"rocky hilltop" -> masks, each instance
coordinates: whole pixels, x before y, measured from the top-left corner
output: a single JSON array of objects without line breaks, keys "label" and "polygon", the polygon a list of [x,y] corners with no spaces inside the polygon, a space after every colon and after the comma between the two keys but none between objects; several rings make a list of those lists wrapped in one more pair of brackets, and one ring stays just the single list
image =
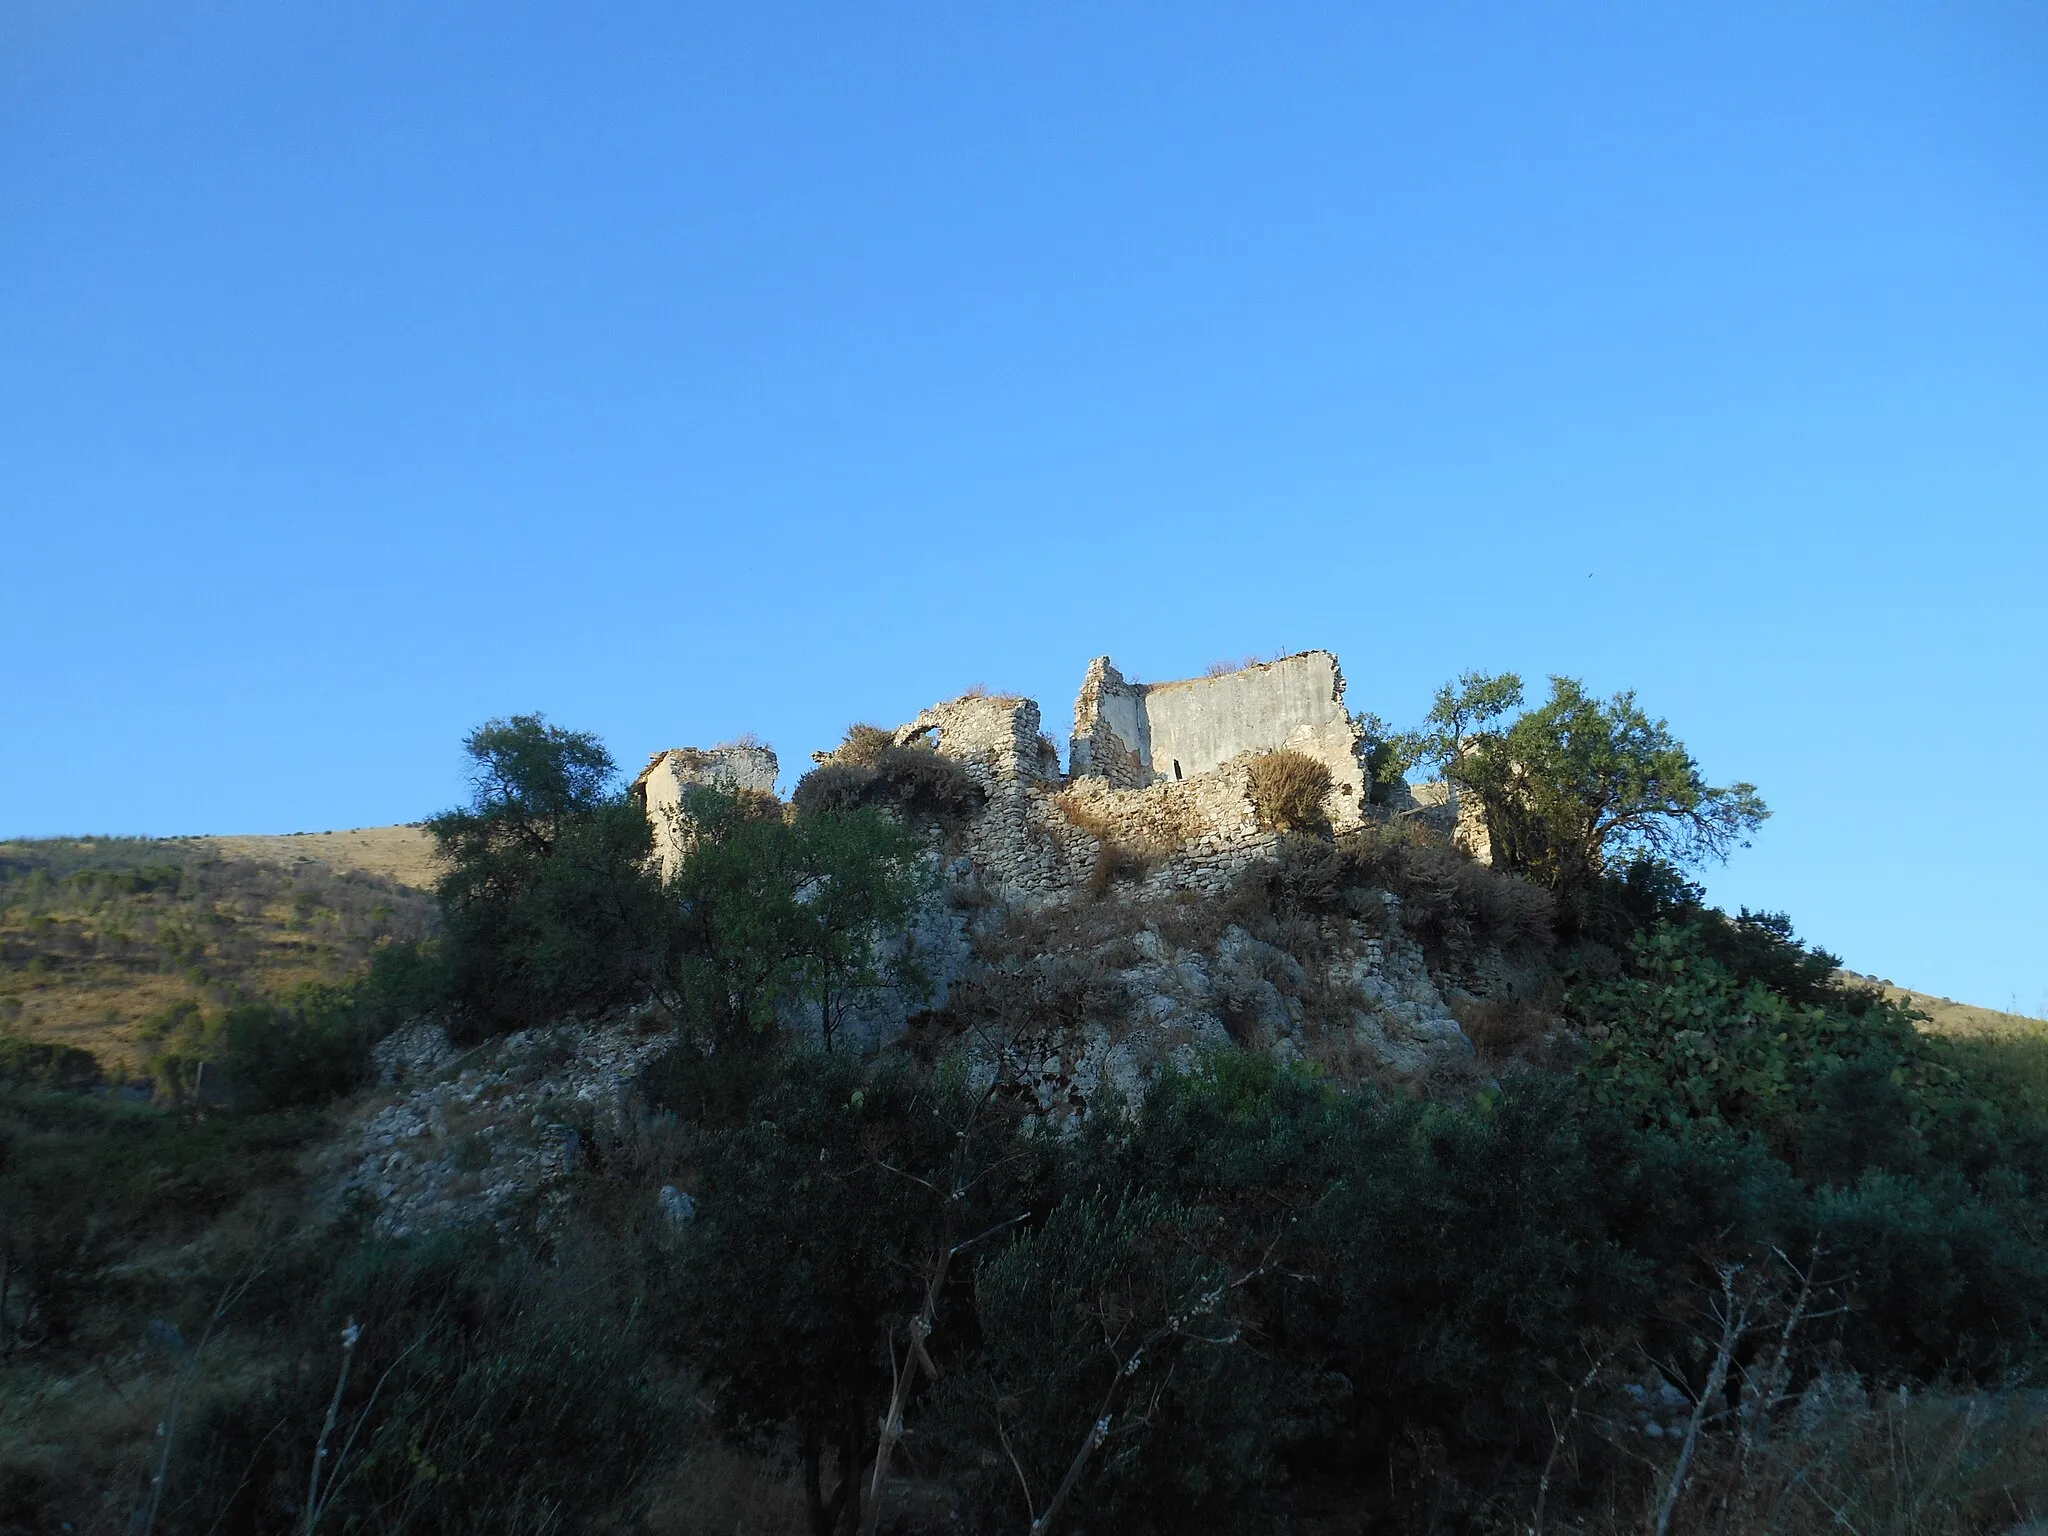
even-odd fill
[{"label": "rocky hilltop", "polygon": [[[920,984],[877,989],[852,1006],[841,1037],[858,1051],[960,1045],[1011,1080],[1050,1126],[1137,1103],[1166,1063],[1189,1064],[1203,1048],[1234,1044],[1313,1063],[1341,1082],[1374,1082],[1416,1094],[1460,1093],[1486,1079],[1506,1052],[1540,1050],[1554,1027],[1540,1000],[1546,897],[1484,863],[1484,831],[1441,784],[1374,783],[1364,722],[1348,710],[1338,658],[1315,650],[1203,678],[1134,685],[1105,656],[1090,664],[1077,701],[1066,766],[1030,698],[976,693],[933,706],[894,730],[858,727],[840,749],[820,753],[796,793],[798,804],[882,803],[926,838],[933,892],[899,941]],[[432,1023],[392,1036],[376,1052],[387,1094],[367,1107],[337,1169],[339,1193],[370,1196],[385,1230],[506,1217],[559,1186],[589,1140],[622,1137],[645,1111],[639,1077],[672,1043],[668,1020],[651,1004],[454,1050]],[[781,766],[771,749],[752,744],[659,752],[633,783],[664,867],[673,868],[690,847],[692,789],[772,796]]]}]

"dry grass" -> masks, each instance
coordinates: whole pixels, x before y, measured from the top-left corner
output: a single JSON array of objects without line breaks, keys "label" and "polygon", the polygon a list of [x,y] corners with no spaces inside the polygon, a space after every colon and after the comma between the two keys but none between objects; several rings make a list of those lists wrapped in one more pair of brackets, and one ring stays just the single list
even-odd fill
[{"label": "dry grass", "polygon": [[1249,796],[1262,828],[1283,832],[1316,832],[1328,829],[1323,803],[1333,783],[1329,768],[1315,759],[1287,748],[1257,754],[1248,761]]},{"label": "dry grass", "polygon": [[204,853],[230,860],[270,863],[295,871],[314,866],[337,874],[364,873],[422,892],[430,891],[445,870],[431,834],[421,825],[403,825],[281,835],[219,836],[183,840]]},{"label": "dry grass", "polygon": [[338,870],[318,860],[289,863],[219,856],[209,844],[173,840],[89,839],[0,843],[0,1028],[92,1052],[108,1065],[135,1066],[143,1052],[138,1026],[176,1004],[212,1007],[246,998],[276,996],[304,982],[336,982],[361,971],[379,942],[420,938],[432,931],[437,913],[431,897],[383,877]]},{"label": "dry grass", "polygon": [[1233,660],[1225,658],[1210,662],[1204,669],[1203,676],[1209,678],[1225,676],[1263,666],[1286,658],[1289,652],[1277,651],[1270,654],[1248,654],[1239,659]]},{"label": "dry grass", "polygon": [[1889,981],[1845,971],[1838,974],[1845,981],[1879,989],[1888,1000],[1914,1008],[1926,1016],[1932,1032],[1948,1035],[1986,1035],[2022,1038],[2035,1037],[2048,1038],[2048,1019],[1965,1003],[1900,987]]}]

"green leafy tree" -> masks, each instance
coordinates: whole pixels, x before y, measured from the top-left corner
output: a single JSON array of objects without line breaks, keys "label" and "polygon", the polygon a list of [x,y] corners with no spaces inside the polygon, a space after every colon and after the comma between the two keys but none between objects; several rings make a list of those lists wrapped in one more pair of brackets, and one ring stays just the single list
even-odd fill
[{"label": "green leafy tree", "polygon": [[1518,673],[1491,675],[1469,670],[1438,689],[1423,729],[1401,739],[1408,759],[1444,766],[1457,763],[1480,728],[1523,703],[1523,685]]},{"label": "green leafy tree", "polygon": [[1022,1511],[1030,1532],[1046,1533],[1082,1514],[1086,1525],[1134,1531],[1197,1528],[1223,1498],[1267,1473],[1257,1391],[1242,1370],[1244,1276],[1204,1250],[1215,1220],[1141,1190],[1068,1195],[1036,1229],[1019,1235],[978,1265],[973,1290],[981,1344],[945,1397],[954,1439],[986,1469],[977,1496],[991,1527],[1006,1524],[1000,1510]]},{"label": "green leafy tree", "polygon": [[796,889],[797,985],[806,1002],[817,1007],[822,1042],[831,1051],[852,1008],[881,989],[906,989],[922,997],[930,985],[903,933],[908,920],[933,882],[920,840],[908,827],[872,809],[857,809],[799,817],[795,824],[798,883]]},{"label": "green leafy tree", "polygon": [[613,759],[595,736],[549,725],[539,714],[492,721],[471,733],[464,745],[472,761],[472,804],[432,818],[427,824],[449,869],[436,888],[443,910],[451,985],[473,1025],[487,1029],[519,1027],[575,1010],[600,1007],[632,997],[641,987],[642,958],[651,926],[658,921],[659,882],[649,863],[651,832],[641,807],[616,787]]},{"label": "green leafy tree", "polygon": [[714,1391],[729,1431],[794,1429],[813,1532],[820,1536],[857,1527],[882,1428],[897,1429],[904,1408],[903,1377],[943,1350],[952,1315],[941,1306],[952,1255],[1017,1212],[1037,1159],[1018,1140],[1001,1100],[956,1072],[924,1074],[899,1058],[863,1070],[848,1057],[799,1048],[731,1128],[707,1135],[698,1156],[697,1216],[680,1243],[674,1331]]},{"label": "green leafy tree", "polygon": [[660,996],[714,1048],[733,1049],[766,1036],[792,1003],[815,1012],[822,1042],[831,1051],[852,1008],[881,989],[926,985],[902,929],[929,889],[931,876],[917,835],[887,814],[861,807],[787,816],[779,805],[708,789],[692,793],[685,806],[689,847],[663,893],[666,932],[654,974]]},{"label": "green leafy tree", "polygon": [[1425,728],[1410,739],[1413,753],[1440,765],[1448,778],[1483,807],[1494,862],[1561,892],[1584,889],[1613,867],[1646,857],[1682,864],[1726,858],[1770,814],[1752,784],[1713,787],[1664,721],[1648,716],[1630,691],[1599,700],[1574,679],[1552,676],[1550,699],[1503,726],[1495,723],[1521,703],[1520,678],[1469,673],[1440,691]]}]

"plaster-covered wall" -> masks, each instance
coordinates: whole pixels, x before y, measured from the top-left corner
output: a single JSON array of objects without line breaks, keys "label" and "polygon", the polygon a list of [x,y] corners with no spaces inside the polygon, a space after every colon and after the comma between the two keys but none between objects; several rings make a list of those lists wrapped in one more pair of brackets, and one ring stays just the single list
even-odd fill
[{"label": "plaster-covered wall", "polygon": [[1077,702],[1072,754],[1072,775],[1105,778],[1114,788],[1135,789],[1163,780],[1186,779],[1212,772],[1245,753],[1286,748],[1314,757],[1331,771],[1331,821],[1341,829],[1362,821],[1366,776],[1360,755],[1361,732],[1344,704],[1344,680],[1336,657],[1328,651],[1311,651],[1211,677],[1155,684],[1127,683],[1106,656],[1092,663]]},{"label": "plaster-covered wall", "polygon": [[686,849],[689,835],[681,804],[689,788],[706,788],[774,794],[779,770],[777,755],[766,746],[734,745],[707,749],[679,748],[657,753],[634,782],[633,793],[640,798],[652,827],[656,854],[666,879],[673,871]]}]

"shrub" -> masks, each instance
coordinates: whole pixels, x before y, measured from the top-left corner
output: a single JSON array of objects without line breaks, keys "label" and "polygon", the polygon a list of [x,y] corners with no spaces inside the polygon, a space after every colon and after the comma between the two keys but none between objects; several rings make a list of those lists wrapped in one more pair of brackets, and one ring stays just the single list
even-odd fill
[{"label": "shrub", "polygon": [[1792,1002],[1757,979],[1745,981],[1709,953],[1698,929],[1660,924],[1633,945],[1629,975],[1576,988],[1567,1001],[1591,1041],[1581,1074],[1594,1101],[1681,1136],[1702,1127],[1766,1133],[1789,1155],[1797,1121],[1847,1102],[1843,1070],[1864,1067],[1903,1093],[1895,1102],[1901,1134],[1917,1144],[1961,1088],[1961,1078],[1918,1033],[1908,1012],[1887,1004],[1862,1007]]},{"label": "shrub", "polygon": [[1311,832],[1328,830],[1323,804],[1333,782],[1328,767],[1303,753],[1284,748],[1257,754],[1248,761],[1249,796],[1262,828],[1284,832]]},{"label": "shrub", "polygon": [[[258,1532],[303,1527],[308,1468],[342,1363],[344,1325],[359,1325],[328,1451],[326,1529],[544,1533],[592,1529],[606,1512],[633,1506],[636,1489],[687,1420],[685,1396],[659,1367],[631,1301],[588,1245],[569,1242],[550,1258],[476,1234],[451,1234],[411,1244],[371,1244],[329,1258],[253,1302],[285,1310],[303,1369],[245,1387],[243,1395],[219,1401],[197,1422],[166,1501],[164,1527],[171,1532]],[[285,1288],[295,1278],[311,1293],[295,1298]]]},{"label": "shrub", "polygon": [[867,808],[889,809],[912,819],[950,824],[974,813],[985,803],[985,794],[957,760],[940,755],[930,747],[895,745],[889,734],[871,726],[851,726],[845,743],[824,762],[803,777],[792,796],[792,803],[802,815]]},{"label": "shrub", "polygon": [[1340,912],[1373,924],[1386,921],[1381,891],[1401,898],[1403,927],[1420,942],[1432,967],[1456,972],[1488,947],[1532,957],[1548,950],[1553,942],[1554,901],[1547,892],[1525,880],[1481,864],[1456,850],[1445,848],[1405,826],[1370,827],[1331,842],[1295,837],[1284,842],[1276,859],[1245,871],[1235,886],[1228,907],[1240,910],[1259,908],[1291,916],[1319,917]]},{"label": "shrub", "polygon": [[857,722],[847,728],[840,747],[832,754],[832,761],[847,765],[873,768],[884,753],[895,748],[893,733],[873,724]]},{"label": "shrub", "polygon": [[27,1039],[8,1033],[0,1033],[0,1086],[46,1092],[85,1092],[99,1083],[102,1075],[98,1059],[87,1051],[75,1047]]}]

